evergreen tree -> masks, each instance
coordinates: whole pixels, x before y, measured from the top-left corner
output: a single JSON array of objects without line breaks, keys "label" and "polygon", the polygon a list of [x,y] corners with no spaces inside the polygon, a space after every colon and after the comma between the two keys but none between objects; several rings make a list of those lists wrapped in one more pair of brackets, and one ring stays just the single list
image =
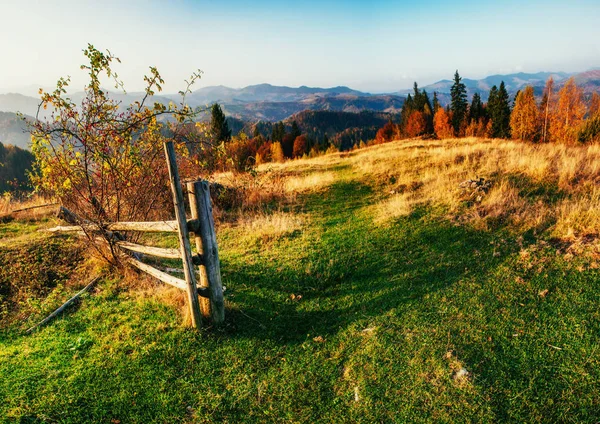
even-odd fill
[{"label": "evergreen tree", "polygon": [[261,136],[260,129],[259,131],[258,125],[255,125],[253,132],[253,138],[255,138]]},{"label": "evergreen tree", "polygon": [[480,119],[485,117],[485,113],[483,104],[481,100],[481,97],[479,93],[474,93],[471,104],[469,108],[469,112],[468,117],[469,122],[476,121]]},{"label": "evergreen tree", "polygon": [[451,89],[451,106],[450,108],[452,112],[452,124],[456,134],[460,136],[460,132],[466,117],[468,105],[467,99],[466,88],[465,84],[461,82],[462,79],[457,70],[454,76],[454,83]]},{"label": "evergreen tree", "polygon": [[492,123],[491,132],[491,136],[495,138],[510,138],[510,113],[509,96],[503,81],[502,81],[499,88],[493,86],[490,92],[488,103],[489,116],[490,116]]},{"label": "evergreen tree", "polygon": [[231,130],[230,130],[225,116],[219,104],[215,103],[211,109],[211,125],[210,123],[211,132],[216,141],[221,142],[229,141],[231,138]]},{"label": "evergreen tree", "polygon": [[301,132],[296,121],[295,120],[292,122],[291,133],[291,134],[294,140],[301,135]]},{"label": "evergreen tree", "polygon": [[433,99],[433,112],[435,116],[435,114],[441,106],[439,102],[439,100],[437,96],[437,92],[434,92]]}]

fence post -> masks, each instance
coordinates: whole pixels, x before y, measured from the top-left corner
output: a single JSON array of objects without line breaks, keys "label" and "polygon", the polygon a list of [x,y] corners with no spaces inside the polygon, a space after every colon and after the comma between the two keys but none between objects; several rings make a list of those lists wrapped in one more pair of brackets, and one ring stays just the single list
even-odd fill
[{"label": "fence post", "polygon": [[173,196],[175,213],[177,221],[181,254],[187,289],[193,328],[201,326],[201,317],[196,280],[193,265],[193,261],[186,216],[185,211],[183,194],[177,166],[175,150],[173,142],[169,141],[164,143],[165,154],[166,154],[171,187]]},{"label": "fence post", "polygon": [[191,213],[193,219],[197,219],[199,223],[195,239],[198,252],[201,254],[202,260],[200,267],[201,285],[209,288],[210,307],[204,306],[203,312],[212,316],[214,324],[218,325],[224,322],[224,301],[217,242],[213,219],[209,185],[207,181],[196,181],[187,184]]}]

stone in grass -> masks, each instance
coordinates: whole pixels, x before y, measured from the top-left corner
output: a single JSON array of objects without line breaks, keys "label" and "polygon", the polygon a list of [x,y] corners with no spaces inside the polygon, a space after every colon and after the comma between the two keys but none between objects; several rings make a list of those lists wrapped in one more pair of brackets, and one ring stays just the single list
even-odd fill
[{"label": "stone in grass", "polygon": [[463,367],[461,367],[461,368],[454,372],[453,376],[451,377],[456,381],[463,381],[469,379],[470,373]]}]

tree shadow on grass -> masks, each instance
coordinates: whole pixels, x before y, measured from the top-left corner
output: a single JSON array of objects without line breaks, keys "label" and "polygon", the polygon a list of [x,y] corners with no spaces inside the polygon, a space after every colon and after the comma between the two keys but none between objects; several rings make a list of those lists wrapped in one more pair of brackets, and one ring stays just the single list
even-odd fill
[{"label": "tree shadow on grass", "polygon": [[[342,181],[332,185],[324,194],[307,196],[305,209],[312,214],[314,223],[321,226],[322,232],[297,259],[292,261],[258,260],[252,263],[224,262],[222,267],[227,270],[227,283],[232,289],[232,308],[228,312],[233,337],[265,338],[288,343],[303,342],[308,334],[331,335],[359,320],[369,319],[420,301],[426,295],[445,288],[462,279],[469,278],[499,264],[503,255],[494,257],[491,234],[456,226],[442,219],[433,218],[426,207],[383,228],[375,227],[363,208],[371,204],[376,195],[370,187],[358,181]],[[492,258],[483,262],[480,256]]]}]

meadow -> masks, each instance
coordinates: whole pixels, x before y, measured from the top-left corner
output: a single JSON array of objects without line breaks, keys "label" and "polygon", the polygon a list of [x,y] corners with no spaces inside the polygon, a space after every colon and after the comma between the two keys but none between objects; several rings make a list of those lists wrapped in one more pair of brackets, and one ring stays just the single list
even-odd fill
[{"label": "meadow", "polygon": [[[235,193],[217,203],[218,237],[227,310],[225,327],[195,331],[186,326],[185,298],[181,293],[128,270],[124,276],[95,260],[77,238],[49,234],[39,230],[56,224],[54,218],[23,217],[0,222],[0,422],[598,422],[600,418],[600,313],[600,255],[597,242],[600,216],[600,146],[571,146],[470,138],[444,140],[405,140],[315,158],[260,165],[252,175],[220,174],[216,179]],[[98,273],[104,276],[93,292],[51,324],[30,335],[24,333]],[[176,237],[152,236],[150,241],[166,247],[177,247]]]}]

